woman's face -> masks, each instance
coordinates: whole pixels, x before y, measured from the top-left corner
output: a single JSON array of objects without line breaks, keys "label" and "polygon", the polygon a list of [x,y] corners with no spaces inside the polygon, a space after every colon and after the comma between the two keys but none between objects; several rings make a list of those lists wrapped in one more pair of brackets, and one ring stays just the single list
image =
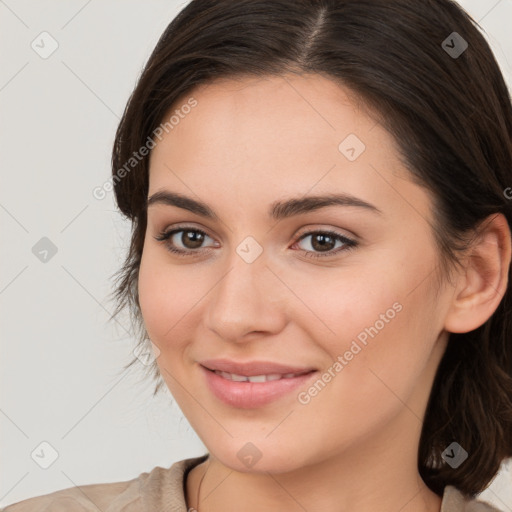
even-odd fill
[{"label": "woman's face", "polygon": [[[196,432],[214,457],[237,471],[288,471],[341,455],[355,457],[402,453],[414,462],[423,416],[433,379],[448,338],[443,323],[452,296],[446,285],[436,297],[434,284],[438,256],[431,227],[431,202],[426,192],[409,180],[391,135],[351,103],[343,88],[318,75],[220,81],[198,88],[191,94],[198,104],[186,108],[188,97],[174,107],[178,115],[151,153],[148,222],[138,282],[140,304],[148,335],[160,352],[157,361],[166,384]],[[315,372],[303,376],[268,382],[232,382],[207,370],[200,364],[217,358],[239,363],[264,361]],[[277,373],[280,377],[284,370],[254,368],[248,375]],[[328,202],[320,197],[343,195],[351,200]],[[165,193],[188,197],[179,204]],[[157,237],[176,229],[182,229],[161,241]],[[203,208],[188,209],[198,202]]]}]

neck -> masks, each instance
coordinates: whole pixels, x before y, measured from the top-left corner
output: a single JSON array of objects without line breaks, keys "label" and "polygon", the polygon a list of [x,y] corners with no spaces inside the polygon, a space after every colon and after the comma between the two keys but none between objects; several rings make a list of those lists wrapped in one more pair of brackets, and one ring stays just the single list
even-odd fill
[{"label": "neck", "polygon": [[190,471],[186,483],[186,497],[188,510],[200,512],[223,512],[238,510],[253,512],[264,510],[286,510],[292,512],[303,512],[307,510],[321,510],[325,512],[373,512],[377,510],[383,512],[441,512],[441,498],[430,490],[420,477],[413,457],[409,457],[410,453],[401,453],[394,448],[389,450],[371,443],[364,450],[360,445],[353,450],[346,450],[342,454],[309,466],[303,466],[285,473],[246,473],[235,471],[210,454],[207,460]]}]

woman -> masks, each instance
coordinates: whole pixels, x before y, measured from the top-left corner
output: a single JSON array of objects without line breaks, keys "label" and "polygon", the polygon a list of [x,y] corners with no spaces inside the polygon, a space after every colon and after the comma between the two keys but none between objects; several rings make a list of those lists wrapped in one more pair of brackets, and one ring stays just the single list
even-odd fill
[{"label": "woman", "polygon": [[113,180],[118,207],[133,223],[131,247],[117,282],[118,311],[129,308],[140,331],[140,346],[155,350],[156,393],[165,382],[209,453],[145,473],[130,481],[85,485],[26,500],[4,509],[9,512],[31,510],[178,511],[281,510],[444,512],[497,510],[475,496],[489,485],[505,458],[512,456],[512,291],[510,283],[512,195],[512,110],[507,88],[489,46],[469,16],[451,0],[193,0],[174,19],[157,44],[128,103],[116,135],[112,160]]}]

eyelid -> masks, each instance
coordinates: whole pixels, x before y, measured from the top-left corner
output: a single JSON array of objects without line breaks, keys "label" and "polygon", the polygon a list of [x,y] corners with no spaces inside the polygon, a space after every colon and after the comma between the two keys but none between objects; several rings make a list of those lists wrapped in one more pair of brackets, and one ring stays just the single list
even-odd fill
[{"label": "eyelid", "polygon": [[[300,234],[294,235],[295,240],[291,247],[296,245],[306,238],[318,234],[322,234],[330,236],[337,241],[341,241],[342,247],[323,252],[319,252],[301,249],[298,251],[303,253],[303,255],[312,259],[331,258],[335,257],[340,253],[349,251],[359,246],[359,241],[354,237],[345,235],[331,228],[314,228],[310,226],[302,228],[304,231]],[[204,230],[188,224],[181,225],[179,224],[161,231],[159,235],[153,237],[159,242],[166,244],[168,251],[182,257],[194,257],[202,254],[213,246],[202,247],[195,249],[183,249],[174,247],[169,241],[176,233],[188,231],[200,233],[212,239],[217,244],[219,243]]]},{"label": "eyelid", "polygon": [[[353,240],[354,242],[358,241],[358,237],[354,234],[350,233],[343,233],[337,230],[342,228],[324,227],[320,226],[316,224],[304,226],[292,236],[298,241],[302,236],[319,232],[331,234]],[[197,227],[195,225],[188,223],[178,223],[166,228],[159,230],[159,234],[167,234],[172,231],[181,230],[186,230],[202,232],[211,238],[216,238],[209,234],[208,230],[209,229],[203,226]]]},{"label": "eyelid", "polygon": [[310,224],[301,228],[293,237],[299,238],[304,235],[318,232],[325,233],[331,233],[334,235],[339,236],[356,241],[358,238],[355,234],[342,229],[343,228],[338,228],[328,225]]},{"label": "eyelid", "polygon": [[177,224],[173,224],[168,227],[161,229],[155,228],[158,232],[159,236],[162,235],[177,231],[194,231],[201,232],[213,239],[216,238],[209,233],[209,229],[201,225],[199,226],[193,224],[187,223],[179,223]]},{"label": "eyelid", "polygon": [[346,252],[359,246],[359,242],[355,238],[347,236],[339,232],[332,229],[316,229],[312,228],[298,236],[292,247],[298,244],[305,239],[316,234],[320,234],[327,235],[342,243],[342,247],[323,252],[319,252],[306,250],[302,250],[305,256],[312,258],[330,258],[336,257],[339,253]]},{"label": "eyelid", "polygon": [[[159,231],[158,230],[158,235],[153,237],[158,241],[163,242],[168,242],[170,238],[179,232],[184,232],[188,231],[200,233],[208,237],[218,244],[214,237],[209,234],[205,229],[196,227],[188,224],[182,225],[177,224]],[[180,252],[198,253],[208,248],[209,247],[202,247],[195,250],[179,249]]]}]

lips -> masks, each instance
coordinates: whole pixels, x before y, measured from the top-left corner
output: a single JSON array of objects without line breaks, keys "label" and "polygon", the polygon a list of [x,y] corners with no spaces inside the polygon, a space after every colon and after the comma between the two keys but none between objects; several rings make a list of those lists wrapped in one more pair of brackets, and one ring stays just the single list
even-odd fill
[{"label": "lips", "polygon": [[216,370],[210,370],[226,379],[237,382],[266,382],[297,377],[311,372],[298,373],[278,374],[265,374],[252,376],[248,376],[237,374]]},{"label": "lips", "polygon": [[[205,380],[204,381],[211,394],[219,400],[232,407],[242,409],[253,409],[265,406],[279,400],[293,400],[293,392],[297,392],[300,387],[306,386],[316,377],[317,371],[306,371],[302,368],[298,368],[299,372],[282,374],[263,374],[259,373],[269,368],[268,363],[259,363],[251,367],[246,365],[241,369],[237,364],[238,371],[255,372],[259,375],[247,376],[209,369],[201,364],[199,368]],[[293,368],[270,363],[270,369],[276,372],[276,365],[283,371],[287,371]],[[279,378],[274,379],[275,375]],[[292,369],[296,371],[297,367]]]},{"label": "lips", "polygon": [[225,359],[210,359],[199,362],[201,365],[210,370],[215,371],[222,372],[240,377],[271,376],[276,380],[278,378],[288,378],[292,376],[298,376],[317,370],[309,366],[292,366],[266,361],[237,362]]}]

